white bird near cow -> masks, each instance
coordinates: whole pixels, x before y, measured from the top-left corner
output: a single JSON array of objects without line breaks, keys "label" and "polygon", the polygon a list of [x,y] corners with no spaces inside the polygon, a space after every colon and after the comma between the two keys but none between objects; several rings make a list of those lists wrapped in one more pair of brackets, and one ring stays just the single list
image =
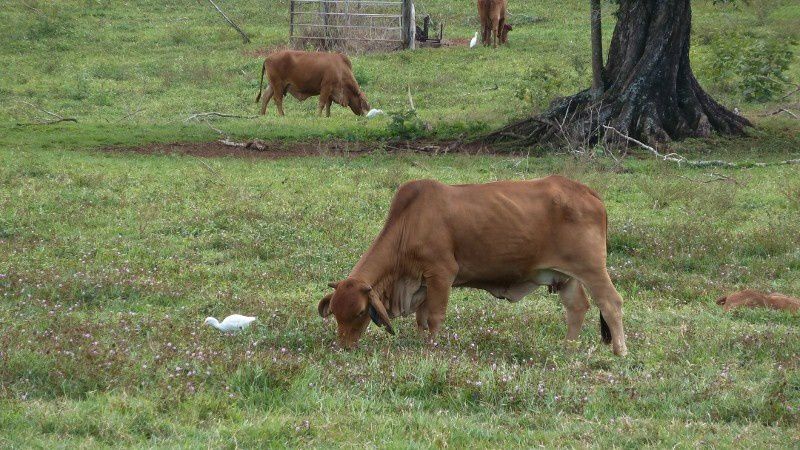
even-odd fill
[{"label": "white bird near cow", "polygon": [[215,317],[207,317],[203,323],[213,327],[223,332],[241,331],[251,325],[257,318],[255,317],[245,316],[237,314],[227,316],[221,323]]},{"label": "white bird near cow", "polygon": [[469,46],[471,48],[473,48],[477,46],[478,38],[478,32],[475,32],[474,36],[471,40]]},{"label": "white bird near cow", "polygon": [[372,118],[385,113],[382,110],[378,109],[371,109],[366,115],[367,118]]}]

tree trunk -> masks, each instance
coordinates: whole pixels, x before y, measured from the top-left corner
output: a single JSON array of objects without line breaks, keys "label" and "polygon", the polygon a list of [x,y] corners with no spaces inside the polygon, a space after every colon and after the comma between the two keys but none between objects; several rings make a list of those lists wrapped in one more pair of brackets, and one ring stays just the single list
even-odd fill
[{"label": "tree trunk", "polygon": [[517,146],[553,142],[594,143],[601,139],[616,141],[622,139],[616,132],[605,133],[604,125],[609,126],[628,136],[653,145],[689,137],[707,137],[714,131],[725,134],[743,134],[744,127],[752,125],[748,120],[735,114],[714,101],[701,87],[693,74],[689,60],[691,17],[690,0],[620,0],[618,19],[611,42],[607,63],[603,71],[603,94],[595,97],[589,89],[569,97],[556,99],[544,114],[508,126],[490,135],[489,141],[497,143],[505,142]]},{"label": "tree trunk", "polygon": [[591,0],[591,11],[590,15],[591,29],[592,74],[593,75],[592,86],[592,94],[595,99],[602,95],[604,86],[603,83],[603,67],[602,36],[601,7],[600,0]]}]

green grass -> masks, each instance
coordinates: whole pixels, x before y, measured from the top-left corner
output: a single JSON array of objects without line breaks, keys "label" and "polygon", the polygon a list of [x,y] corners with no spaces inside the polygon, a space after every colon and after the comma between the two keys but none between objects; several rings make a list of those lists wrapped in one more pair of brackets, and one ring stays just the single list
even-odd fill
[{"label": "green grass", "polygon": [[[563,156],[542,157],[387,154],[379,149],[369,156],[244,160],[106,153],[95,149],[102,146],[215,139],[218,134],[203,124],[183,123],[192,111],[253,114],[259,62],[252,51],[285,43],[287,2],[237,1],[220,4],[254,36],[249,47],[204,2],[25,1],[1,6],[0,67],[0,447],[424,447],[693,447],[697,446],[790,448],[800,446],[800,332],[797,316],[760,309],[725,314],[713,303],[717,295],[744,287],[800,294],[800,181],[797,166],[712,171],[736,180],[705,182],[711,169],[686,169],[647,159],[585,161]],[[416,337],[413,319],[397,319],[395,338],[371,326],[359,351],[341,352],[334,346],[335,324],[319,318],[315,308],[329,281],[342,279],[379,231],[394,189],[407,179],[432,178],[451,183],[533,178],[555,173],[581,180],[603,194],[610,216],[609,267],[623,298],[630,356],[616,359],[599,341],[596,307],[591,311],[579,345],[565,350],[563,313],[556,297],[538,291],[517,305],[498,301],[482,291],[454,290],[444,332],[435,348]],[[434,136],[447,137],[492,128],[530,111],[513,93],[527,69],[550,66],[563,75],[563,95],[588,85],[587,41],[584,2],[512,3],[512,15],[545,17],[546,21],[514,27],[511,47],[498,50],[453,48],[354,57],[354,63],[367,80],[363,87],[377,108],[401,111],[410,83],[421,118],[432,124]],[[695,3],[695,70],[714,95],[752,116],[774,105],[751,104],[703,79],[709,56],[703,39],[723,29],[793,33],[800,19],[797,2],[772,1],[730,8],[699,1]],[[241,138],[371,140],[389,136],[386,119],[368,121],[337,108],[330,119],[314,118],[315,102],[287,102],[287,118],[217,120],[214,126]],[[747,138],[686,141],[671,149],[696,158],[771,161],[798,157],[800,124],[788,118],[768,117]],[[435,0],[423,5],[436,17],[446,17],[448,35],[468,38],[476,27],[472,2]],[[204,317],[234,312],[257,314],[260,322],[242,335],[224,336],[201,324]],[[19,99],[79,120],[77,124],[18,127],[35,113]],[[606,38],[614,25],[610,7],[606,7]],[[789,73],[796,80],[800,71],[796,60]]]}]

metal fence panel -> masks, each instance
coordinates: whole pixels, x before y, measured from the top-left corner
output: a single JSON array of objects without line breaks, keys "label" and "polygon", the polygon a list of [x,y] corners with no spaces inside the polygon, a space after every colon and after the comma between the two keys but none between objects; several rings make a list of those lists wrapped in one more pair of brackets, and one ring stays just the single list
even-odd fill
[{"label": "metal fence panel", "polygon": [[351,52],[386,50],[409,47],[414,42],[409,40],[409,27],[414,27],[410,20],[410,10],[413,0],[290,0],[290,40],[293,47],[303,49],[311,47],[320,50],[335,50]]}]

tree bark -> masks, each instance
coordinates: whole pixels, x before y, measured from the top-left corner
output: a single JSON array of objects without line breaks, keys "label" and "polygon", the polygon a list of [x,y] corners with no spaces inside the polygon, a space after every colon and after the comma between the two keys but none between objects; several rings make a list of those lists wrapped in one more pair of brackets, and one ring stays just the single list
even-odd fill
[{"label": "tree bark", "polygon": [[591,29],[592,70],[593,79],[592,84],[593,97],[597,98],[602,95],[604,86],[603,83],[603,67],[602,36],[601,7],[600,0],[591,0],[591,11],[590,15]]},{"label": "tree bark", "polygon": [[554,100],[548,110],[540,116],[512,124],[489,135],[490,142],[522,146],[566,140],[570,142],[595,143],[602,139],[606,141],[621,141],[619,134],[606,132],[605,126],[611,127],[625,135],[653,145],[689,137],[707,137],[713,132],[725,134],[743,134],[745,126],[752,126],[748,120],[733,113],[715,101],[703,90],[692,72],[689,59],[691,20],[690,0],[620,0],[618,17],[603,74],[603,94],[595,97],[589,89],[569,97]]}]

